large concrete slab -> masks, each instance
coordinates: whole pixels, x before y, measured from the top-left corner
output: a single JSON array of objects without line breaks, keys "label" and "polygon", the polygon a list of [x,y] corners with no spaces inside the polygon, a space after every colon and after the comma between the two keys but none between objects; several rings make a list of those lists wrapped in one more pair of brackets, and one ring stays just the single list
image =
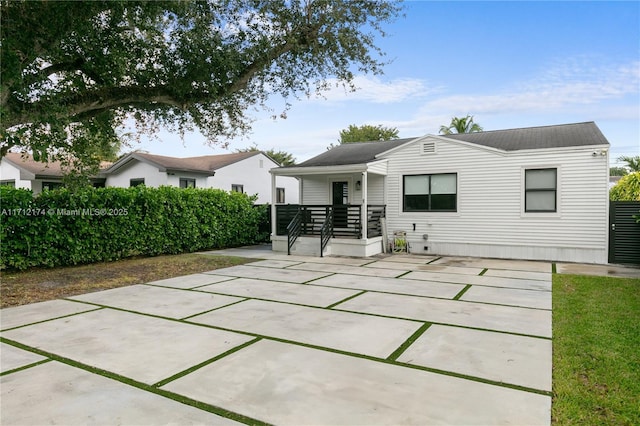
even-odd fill
[{"label": "large concrete slab", "polygon": [[233,279],[233,277],[218,276],[207,274],[193,274],[189,275],[161,280],[146,283],[151,285],[171,287],[176,288],[189,289],[222,281]]},{"label": "large concrete slab", "polygon": [[179,319],[224,306],[242,300],[242,298],[210,294],[192,291],[169,288],[164,288],[145,285],[135,285],[72,297],[75,300],[92,303],[149,314]]},{"label": "large concrete slab", "polygon": [[7,308],[0,310],[0,329],[5,330],[16,327],[43,321],[51,319],[80,313],[98,309],[96,306],[79,303],[63,300],[54,300],[50,301],[37,303],[15,307]]},{"label": "large concrete slab", "polygon": [[599,276],[606,276],[626,278],[640,278],[640,267],[636,267],[616,265],[605,265],[583,264],[578,264],[558,263],[556,266],[557,273],[566,274],[588,275]]},{"label": "large concrete slab", "polygon": [[250,300],[191,318],[190,321],[304,343],[361,354],[386,358],[411,336],[422,324],[417,322],[379,317],[271,302],[255,300]]},{"label": "large concrete slab", "polygon": [[282,269],[268,268],[244,265],[230,267],[206,272],[208,274],[231,276],[236,277],[262,279],[295,283],[302,283],[320,278],[332,274],[332,268],[323,267],[323,272],[303,271],[288,269]]},{"label": "large concrete slab", "polygon": [[431,262],[438,258],[438,256],[424,255],[412,255],[395,254],[391,255],[380,255],[380,257],[376,257],[379,261],[392,262],[408,263],[419,264],[426,264]]},{"label": "large concrete slab", "polygon": [[405,279],[410,279],[454,283],[489,286],[495,287],[516,288],[532,290],[542,290],[551,291],[551,282],[547,282],[538,280],[530,280],[513,278],[469,275],[457,274],[453,273],[437,272],[414,271],[402,276]]},{"label": "large concrete slab", "polygon": [[392,424],[413,425],[498,425],[549,425],[550,419],[551,397],[389,364],[281,343],[263,340],[162,387],[197,400],[239,412],[272,424],[285,425],[388,425]]},{"label": "large concrete slab", "polygon": [[539,280],[551,282],[552,278],[552,272],[544,272],[522,271],[515,270],[495,269],[489,269],[483,276],[488,276],[503,277],[524,279],[533,280]]},{"label": "large concrete slab", "polygon": [[330,271],[335,273],[370,276],[374,276],[392,278],[403,274],[409,270],[382,269],[361,267],[348,265],[328,265],[308,262],[286,268],[289,270],[320,271]]},{"label": "large concrete slab", "polygon": [[0,343],[0,372],[4,373],[8,371],[48,359],[42,356],[4,343]]},{"label": "large concrete slab", "polygon": [[456,257],[446,256],[448,257],[443,257],[431,263],[433,265],[461,266],[464,267],[479,267],[493,269],[519,270],[526,271],[551,272],[551,263],[549,262],[538,261],[516,260],[503,259],[485,258]]},{"label": "large concrete slab", "polygon": [[408,280],[400,278],[388,278],[363,276],[340,274],[336,274],[314,281],[307,285],[347,288],[412,295],[453,299],[465,286],[460,284],[444,283],[425,281]]},{"label": "large concrete slab", "polygon": [[357,258],[351,257],[329,256],[320,257],[314,256],[304,256],[290,255],[292,256],[281,255],[286,257],[287,260],[296,260],[302,262],[307,262],[323,264],[334,265],[362,266],[375,260],[371,258]]},{"label": "large concrete slab", "polygon": [[358,290],[352,290],[314,286],[303,284],[286,283],[273,281],[243,278],[239,278],[234,280],[202,287],[197,290],[251,298],[265,299],[277,301],[295,303],[321,307],[326,307],[358,293]]},{"label": "large concrete slab", "polygon": [[551,392],[552,368],[552,344],[551,340],[493,332],[438,325],[433,325],[396,360],[404,362],[491,380]]},{"label": "large concrete slab", "polygon": [[268,267],[275,268],[283,268],[301,263],[300,261],[280,260],[272,259],[267,260],[262,260],[250,263],[247,265],[252,266]]},{"label": "large concrete slab", "polygon": [[136,425],[231,425],[240,424],[231,420],[116,381],[76,368],[56,362],[51,362],[1,377],[1,407],[0,422],[4,425]]},{"label": "large concrete slab", "polygon": [[462,274],[473,275],[479,275],[483,270],[483,268],[471,267],[458,267],[438,265],[431,265],[407,262],[391,261],[377,261],[366,265],[364,265],[368,268],[396,269],[407,271],[411,270],[416,271],[422,270],[436,272],[445,272]]},{"label": "large concrete slab", "polygon": [[460,300],[497,304],[526,307],[531,308],[552,310],[552,293],[549,291],[541,291],[491,287],[479,286],[472,286],[469,290],[464,293]]},{"label": "large concrete slab", "polygon": [[116,373],[145,383],[152,384],[214,357],[252,339],[245,335],[186,324],[175,321],[108,309],[102,309],[80,315],[63,318],[12,330],[2,333],[3,337],[92,366]]},{"label": "large concrete slab", "polygon": [[439,299],[380,293],[365,293],[355,298],[347,301],[334,308],[348,311],[363,312],[424,321],[515,333],[536,336],[551,337],[551,311],[507,306],[489,305],[479,303],[456,300]]}]

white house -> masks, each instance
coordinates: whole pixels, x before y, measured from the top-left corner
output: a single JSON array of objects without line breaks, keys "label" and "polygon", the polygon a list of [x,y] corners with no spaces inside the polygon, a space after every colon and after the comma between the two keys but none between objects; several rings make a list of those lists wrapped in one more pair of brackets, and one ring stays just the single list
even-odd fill
[{"label": "white house", "polygon": [[[46,163],[35,161],[31,155],[25,155],[18,153],[8,152],[0,161],[0,185],[4,185],[32,190],[34,194],[38,194],[44,189],[54,189],[63,185],[62,181],[64,174],[64,166],[58,161]],[[98,176],[91,179],[95,186],[104,186],[104,177]]]},{"label": "white house", "polygon": [[271,171],[274,177],[299,177],[301,205],[296,208],[281,206],[273,212],[272,242],[274,251],[302,251],[311,249],[318,254],[323,239],[324,253],[365,256],[383,252],[383,237],[404,231],[412,253],[603,263],[607,263],[608,225],[609,144],[594,122],[440,136],[434,135],[399,140],[341,145],[296,166],[276,168]]},{"label": "white house", "polygon": [[[269,170],[280,165],[263,152],[251,152],[181,158],[155,155],[137,152],[130,153],[100,172],[92,181],[95,186],[120,187],[128,187],[143,184],[150,187],[157,187],[165,185],[179,187],[214,188],[230,191],[236,191],[258,196],[256,202],[260,204],[272,202],[272,192],[276,193],[274,204],[299,203],[299,185],[296,177],[280,177],[276,180],[272,191],[272,182]],[[19,188],[31,189],[36,194],[45,189],[53,189],[63,185],[64,169],[60,162],[45,163],[34,161],[31,156],[17,153],[9,153],[0,160],[0,185],[7,185]]]},{"label": "white house", "polygon": [[[272,190],[269,169],[280,165],[261,151],[182,158],[163,156],[137,152],[131,153],[120,159],[104,172],[106,179],[106,186],[127,187],[143,184],[150,187],[157,187],[165,185],[178,187],[215,188],[246,193],[250,195],[257,195],[256,203],[261,204],[271,202]],[[281,177],[276,180],[273,190],[277,196],[274,203],[299,203],[298,182],[295,177]]]}]

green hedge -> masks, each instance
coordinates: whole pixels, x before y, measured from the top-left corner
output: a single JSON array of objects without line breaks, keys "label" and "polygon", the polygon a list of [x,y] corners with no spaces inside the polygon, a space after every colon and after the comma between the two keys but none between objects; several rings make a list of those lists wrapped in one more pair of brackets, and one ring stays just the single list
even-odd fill
[{"label": "green hedge", "polygon": [[44,192],[34,197],[29,190],[0,187],[0,268],[23,269],[36,266],[53,267],[115,260],[131,256],[142,255],[148,256],[180,253],[250,244],[265,239],[258,229],[266,217],[266,206],[253,206],[253,199],[244,194],[227,192],[214,189],[183,189],[172,187],[150,188],[140,186],[133,188],[89,188],[72,192],[65,189]]}]

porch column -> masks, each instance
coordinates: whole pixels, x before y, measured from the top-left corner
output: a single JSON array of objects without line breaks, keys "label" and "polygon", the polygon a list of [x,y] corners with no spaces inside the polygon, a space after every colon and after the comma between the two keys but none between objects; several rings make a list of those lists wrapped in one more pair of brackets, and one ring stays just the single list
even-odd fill
[{"label": "porch column", "polygon": [[362,239],[367,240],[368,216],[368,208],[367,210],[368,202],[368,188],[367,171],[363,171],[361,179],[362,198],[361,217]]},{"label": "porch column", "polygon": [[272,240],[276,235],[276,204],[277,198],[276,179],[276,175],[270,170],[271,176],[271,230],[271,234]]}]

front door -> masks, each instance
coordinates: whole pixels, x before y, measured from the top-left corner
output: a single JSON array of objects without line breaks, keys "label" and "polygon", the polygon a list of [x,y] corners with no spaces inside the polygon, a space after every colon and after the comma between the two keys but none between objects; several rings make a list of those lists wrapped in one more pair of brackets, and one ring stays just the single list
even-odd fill
[{"label": "front door", "polygon": [[347,217],[348,202],[349,198],[348,189],[348,182],[344,181],[334,181],[332,184],[332,202],[334,214],[334,228],[345,228],[348,226]]}]

